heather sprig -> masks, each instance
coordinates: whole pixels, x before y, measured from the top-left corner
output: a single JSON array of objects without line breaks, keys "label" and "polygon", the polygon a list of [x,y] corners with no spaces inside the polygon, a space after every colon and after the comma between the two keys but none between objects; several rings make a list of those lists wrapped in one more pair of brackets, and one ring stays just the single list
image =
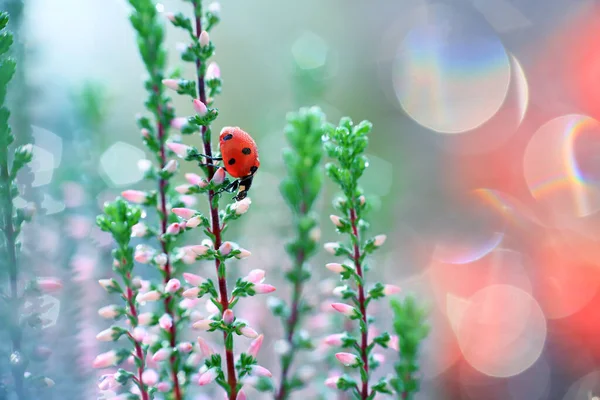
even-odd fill
[{"label": "heather sprig", "polygon": [[298,113],[290,113],[285,131],[290,147],[284,150],[283,156],[287,171],[287,176],[280,185],[280,190],[293,215],[293,227],[295,236],[286,246],[286,250],[292,260],[292,267],[284,276],[293,289],[289,306],[282,301],[273,308],[275,315],[282,319],[287,351],[281,355],[281,378],[275,399],[281,400],[289,398],[292,391],[303,387],[305,383],[298,375],[290,376],[291,367],[297,352],[314,348],[310,338],[298,334],[302,319],[311,309],[310,305],[302,299],[303,286],[311,277],[308,261],[318,250],[316,239],[319,235],[318,219],[312,210],[322,185],[323,177],[321,162],[323,152],[321,138],[324,132],[325,116],[318,107],[300,109]]},{"label": "heather sprig", "polygon": [[155,372],[147,368],[146,362],[148,346],[145,342],[147,333],[140,325],[140,303],[161,299],[160,293],[153,288],[143,285],[140,279],[133,277],[134,263],[134,250],[130,243],[133,227],[138,224],[142,216],[142,209],[131,205],[119,198],[115,201],[104,206],[104,215],[97,216],[97,224],[103,231],[111,233],[117,246],[113,251],[113,270],[120,276],[120,282],[113,278],[99,280],[100,285],[109,293],[117,293],[124,301],[124,305],[110,305],[102,308],[99,313],[106,319],[117,319],[125,315],[128,322],[128,328],[114,325],[98,334],[97,339],[101,341],[116,341],[125,335],[131,344],[133,349],[123,348],[108,351],[97,356],[92,365],[96,368],[108,368],[117,365],[127,358],[132,355],[137,371],[133,373],[120,368],[116,374],[105,375],[99,385],[101,390],[107,390],[126,385],[130,380],[136,385],[143,400],[152,399],[152,393],[156,390],[153,386],[157,380],[148,378]]},{"label": "heather sprig", "polygon": [[368,145],[368,135],[373,127],[367,120],[355,125],[345,116],[337,127],[327,126],[324,144],[325,151],[334,161],[326,165],[326,173],[342,191],[342,195],[332,203],[341,215],[331,215],[330,218],[338,233],[346,235],[350,243],[334,242],[325,244],[325,249],[333,255],[348,259],[342,263],[330,263],[326,265],[329,270],[338,274],[344,284],[338,290],[345,302],[333,303],[331,307],[351,320],[358,322],[359,335],[355,336],[352,332],[342,332],[334,336],[330,342],[348,350],[336,353],[336,358],[344,365],[358,370],[360,376],[359,381],[348,375],[344,375],[338,378],[336,384],[337,388],[344,391],[351,391],[355,398],[363,400],[372,399],[379,393],[392,394],[391,389],[385,379],[370,385],[370,378],[373,371],[379,364],[373,351],[376,346],[387,348],[391,339],[390,334],[386,332],[369,339],[369,331],[375,319],[368,314],[368,307],[371,302],[398,291],[397,287],[379,283],[369,284],[366,275],[369,269],[366,258],[385,243],[386,235],[367,236],[368,222],[363,218],[367,208],[365,197],[359,187],[359,181],[368,165],[368,160],[363,153]]},{"label": "heather sprig", "polygon": [[[242,384],[251,376],[270,377],[270,372],[257,364],[256,357],[263,338],[243,320],[235,316],[233,308],[242,297],[271,292],[276,288],[264,283],[265,273],[261,270],[253,270],[246,277],[238,278],[230,294],[227,287],[227,264],[233,259],[240,259],[250,256],[250,252],[229,241],[225,241],[223,236],[230,224],[246,213],[251,203],[250,197],[230,204],[223,209],[219,209],[220,194],[232,183],[226,176],[225,169],[214,165],[217,154],[213,151],[210,125],[218,116],[217,108],[213,108],[214,97],[221,92],[222,83],[218,64],[209,61],[216,48],[210,40],[209,32],[219,21],[220,5],[212,2],[205,10],[200,0],[187,0],[192,4],[193,18],[188,18],[185,13],[170,13],[166,16],[176,28],[182,29],[188,33],[189,41],[181,51],[181,61],[194,63],[197,75],[191,80],[173,76],[162,83],[181,95],[190,96],[196,115],[177,118],[172,123],[184,135],[200,132],[203,145],[202,153],[194,147],[173,141],[168,144],[170,151],[189,161],[196,161],[205,174],[205,178],[193,173],[185,174],[188,184],[178,186],[177,191],[186,194],[204,194],[208,197],[209,216],[205,217],[195,210],[187,208],[172,209],[187,226],[202,227],[207,237],[202,244],[188,247],[185,251],[192,254],[193,258],[214,261],[217,277],[216,281],[193,274],[186,274],[185,279],[191,285],[184,291],[184,296],[192,298],[208,297],[218,311],[208,318],[197,321],[192,325],[195,329],[212,332],[221,331],[225,347],[224,357],[210,349],[201,337],[197,340],[206,358],[197,382],[201,387],[215,381],[226,391],[228,400],[246,399]],[[234,339],[235,335],[256,338],[249,350],[240,354],[236,363],[234,355]]]},{"label": "heather sprig", "polygon": [[422,342],[429,334],[430,328],[426,320],[428,314],[427,310],[419,305],[414,297],[409,296],[402,301],[396,299],[392,299],[390,304],[394,314],[393,327],[397,335],[399,356],[398,362],[394,365],[396,376],[390,380],[390,385],[394,388],[398,399],[405,400],[412,400],[415,394],[419,391],[420,383],[417,375],[419,371],[419,365],[418,360],[419,352],[419,348]]}]

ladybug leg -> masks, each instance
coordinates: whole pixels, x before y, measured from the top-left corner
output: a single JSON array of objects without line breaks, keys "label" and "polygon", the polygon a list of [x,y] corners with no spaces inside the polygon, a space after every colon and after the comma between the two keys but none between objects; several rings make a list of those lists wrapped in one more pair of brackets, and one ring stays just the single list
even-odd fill
[{"label": "ladybug leg", "polygon": [[230,193],[234,192],[238,188],[240,181],[239,179],[236,179],[228,185],[220,189],[217,193],[218,194],[223,193],[221,192],[226,192]]},{"label": "ladybug leg", "polygon": [[214,161],[221,161],[224,159],[221,157],[213,157],[203,154],[196,154],[196,156],[201,157],[203,157],[209,160]]}]

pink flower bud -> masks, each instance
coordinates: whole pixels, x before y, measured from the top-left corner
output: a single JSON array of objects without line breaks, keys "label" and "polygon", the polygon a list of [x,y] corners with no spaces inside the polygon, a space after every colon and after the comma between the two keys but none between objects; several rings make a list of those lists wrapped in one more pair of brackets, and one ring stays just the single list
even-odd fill
[{"label": "pink flower bud", "polygon": [[110,390],[117,388],[120,384],[116,381],[115,374],[105,374],[100,377],[98,387],[101,391],[105,391]]},{"label": "pink flower bud", "polygon": [[226,325],[229,325],[233,323],[235,318],[233,311],[230,309],[226,309],[228,310],[225,310],[222,317],[223,321]]},{"label": "pink flower bud", "polygon": [[251,254],[251,252],[243,248],[238,248],[239,252],[235,257],[238,259],[243,259],[249,257]]},{"label": "pink flower bud", "polygon": [[187,246],[186,249],[188,249],[196,255],[198,256],[202,256],[206,254],[209,249],[207,246],[203,245],[190,245],[192,246]]},{"label": "pink flower bud", "polygon": [[168,258],[166,254],[164,253],[160,253],[154,257],[154,262],[159,266],[164,267],[168,262]]},{"label": "pink flower bud", "polygon": [[377,247],[379,247],[383,245],[386,240],[387,236],[383,234],[375,236],[374,241],[374,245]]},{"label": "pink flower bud", "polygon": [[339,243],[335,242],[328,242],[330,243],[325,243],[324,248],[325,250],[331,254],[335,255],[339,247],[340,247]]},{"label": "pink flower bud", "polygon": [[244,279],[246,281],[256,284],[262,283],[265,279],[266,272],[264,270],[260,269],[254,269],[253,271],[252,269]]},{"label": "pink flower bud", "polygon": [[178,167],[178,162],[175,160],[170,160],[165,166],[162,171],[172,174],[176,172]]},{"label": "pink flower bud", "polygon": [[192,149],[191,147],[180,143],[173,142],[169,142],[165,144],[169,149],[170,150],[178,156],[183,158],[187,156],[188,152],[188,151]]},{"label": "pink flower bud", "polygon": [[193,329],[204,331],[210,329],[210,326],[214,321],[210,319],[204,319],[202,320],[196,321],[192,326]]},{"label": "pink flower bud", "polygon": [[142,382],[147,385],[149,386],[153,386],[158,382],[159,378],[159,376],[157,372],[151,369],[146,369],[142,374]]},{"label": "pink flower bud", "polygon": [[346,316],[354,316],[356,311],[355,308],[351,306],[344,303],[334,303],[330,305],[337,311]]},{"label": "pink flower bud", "polygon": [[268,284],[264,284],[260,283],[262,284],[255,284],[253,288],[256,293],[259,294],[265,294],[270,293],[276,290],[277,289],[273,286]]},{"label": "pink flower bud", "polygon": [[108,291],[111,288],[116,288],[116,281],[113,279],[100,279],[98,282],[104,289]]},{"label": "pink flower bud", "polygon": [[338,227],[342,227],[343,225],[340,217],[335,215],[330,215],[330,219],[335,226]]},{"label": "pink flower bud", "polygon": [[220,254],[224,256],[230,254],[234,247],[232,243],[233,242],[227,241],[223,243],[222,244],[219,248],[219,250]]},{"label": "pink flower bud", "polygon": [[214,368],[210,368],[209,370],[204,373],[200,376],[198,381],[198,385],[203,386],[208,384],[212,382],[217,378],[218,374],[216,369]]},{"label": "pink flower bud", "polygon": [[202,31],[199,37],[199,41],[201,46],[204,47],[208,46],[210,42],[210,40],[209,35],[207,31]]},{"label": "pink flower bud", "polygon": [[150,324],[154,316],[154,314],[150,312],[145,312],[147,313],[143,313],[138,316],[138,324],[142,326],[145,326]]},{"label": "pink flower bud", "polygon": [[103,307],[98,310],[98,313],[102,318],[111,319],[115,318],[121,314],[122,310],[122,308],[116,305],[109,305],[104,307]]},{"label": "pink flower bud", "polygon": [[142,237],[146,235],[148,231],[148,227],[143,223],[140,222],[132,226],[132,237]]},{"label": "pink flower bud", "polygon": [[325,386],[329,387],[327,388],[335,389],[337,388],[337,384],[340,378],[340,376],[339,375],[335,375],[330,377],[325,380]]},{"label": "pink flower bud", "polygon": [[212,348],[203,338],[199,337],[198,337],[197,341],[199,346],[200,352],[204,358],[207,358],[214,354],[214,350]]},{"label": "pink flower bud", "polygon": [[186,208],[173,208],[171,211],[176,215],[184,219],[189,219],[198,213],[197,212],[197,211],[192,209]]},{"label": "pink flower bud", "polygon": [[240,333],[244,336],[253,339],[258,337],[258,333],[255,330],[248,326],[245,326],[240,329]]},{"label": "pink flower bud", "polygon": [[165,286],[165,292],[168,293],[174,293],[180,289],[181,285],[180,281],[178,280],[179,279],[173,278],[169,280]]},{"label": "pink flower bud", "polygon": [[215,246],[211,240],[211,239],[206,238],[201,241],[201,245],[206,246],[204,247],[211,248]]},{"label": "pink flower bud", "polygon": [[246,213],[248,210],[251,204],[251,199],[247,197],[243,199],[239,201],[238,201],[231,206],[232,210],[234,210],[237,215],[241,215]]},{"label": "pink flower bud", "polygon": [[145,173],[152,169],[152,163],[150,160],[144,159],[140,159],[137,163],[138,169],[141,171],[139,172]]},{"label": "pink flower bud", "polygon": [[196,216],[191,218],[187,221],[186,226],[188,228],[195,228],[201,224],[202,220],[200,216]]},{"label": "pink flower bud", "polygon": [[203,102],[198,99],[194,99],[193,102],[193,107],[196,113],[199,117],[203,117],[207,114],[208,110],[206,106]]},{"label": "pink flower bud", "polygon": [[397,335],[393,335],[390,337],[390,341],[388,343],[388,347],[396,351],[399,351],[399,338]]},{"label": "pink flower bud", "polygon": [[332,346],[340,346],[343,344],[343,340],[342,340],[345,336],[345,334],[341,333],[343,334],[333,334],[326,337],[324,341],[327,345]]},{"label": "pink flower bud", "polygon": [[244,391],[242,390],[240,390],[237,395],[236,398],[236,400],[247,400],[247,397]]},{"label": "pink flower bud", "polygon": [[191,287],[193,288],[186,289],[182,294],[183,297],[189,299],[193,299],[197,298],[200,291],[201,290],[197,287]]},{"label": "pink flower bud", "polygon": [[226,172],[224,168],[218,168],[215,173],[211,181],[213,184],[218,185],[222,184],[224,181],[226,176]]},{"label": "pink flower bud", "polygon": [[178,193],[183,194],[188,194],[190,191],[190,185],[187,185],[183,184],[175,187],[175,189]]},{"label": "pink flower bud", "polygon": [[200,299],[196,298],[185,298],[179,303],[179,307],[185,310],[190,310],[198,305]]},{"label": "pink flower bud", "polygon": [[256,376],[267,377],[272,377],[272,373],[267,369],[261,366],[257,365],[253,365],[249,368],[251,369],[251,374]]},{"label": "pink flower bud", "polygon": [[139,303],[150,302],[159,300],[162,296],[161,293],[155,290],[153,290],[145,293],[141,293],[137,295],[136,300]]},{"label": "pink flower bud", "polygon": [[191,285],[198,286],[200,286],[205,280],[204,278],[198,275],[192,273],[184,272],[183,275],[184,280]]},{"label": "pink flower bud", "polygon": [[387,295],[393,295],[399,293],[401,290],[402,289],[398,286],[389,284],[385,284],[387,285],[384,285],[384,294]]},{"label": "pink flower bud", "polygon": [[309,237],[313,242],[317,242],[320,241],[321,235],[321,230],[317,227],[313,228],[309,231]]},{"label": "pink flower bud", "polygon": [[133,330],[132,335],[133,339],[138,342],[143,342],[147,339],[148,333],[145,329],[140,327],[137,327]]},{"label": "pink flower bud", "polygon": [[207,80],[218,79],[221,77],[220,73],[220,69],[217,63],[213,62],[211,62],[208,66],[206,71],[205,78]]},{"label": "pink flower bud", "polygon": [[175,19],[175,14],[171,12],[168,12],[164,14],[167,19],[172,22],[175,22],[176,18]]},{"label": "pink flower bud", "polygon": [[357,365],[359,360],[357,356],[353,354],[345,352],[339,352],[341,353],[336,353],[335,355],[338,360],[341,363],[346,366],[353,366]]},{"label": "pink flower bud", "polygon": [[188,118],[186,117],[178,117],[171,120],[171,124],[170,124],[173,129],[176,129],[181,130],[185,126],[188,124]]},{"label": "pink flower bud", "polygon": [[169,358],[171,354],[171,349],[169,348],[161,348],[152,356],[152,360],[156,362],[164,361],[165,360]]},{"label": "pink flower bud", "polygon": [[47,278],[38,278],[37,280],[37,284],[40,290],[45,293],[52,293],[57,291],[61,289],[62,287],[62,282],[57,278],[49,277],[45,277]]},{"label": "pink flower bud", "polygon": [[380,353],[374,353],[373,355],[373,359],[380,364],[386,363],[385,362],[385,355],[384,355]]},{"label": "pink flower bud", "polygon": [[191,185],[203,187],[207,186],[208,182],[203,178],[197,174],[193,173],[187,173],[184,175],[186,179]]},{"label": "pink flower bud", "polygon": [[112,327],[105,330],[104,330],[97,334],[96,339],[99,341],[103,341],[107,342],[109,341],[113,341],[114,337],[119,333],[118,329],[114,327]]},{"label": "pink flower bud", "polygon": [[366,203],[366,199],[364,195],[361,195],[358,200],[359,200],[360,205],[364,205]]},{"label": "pink flower bud", "polygon": [[169,330],[173,326],[173,322],[172,317],[168,314],[163,314],[159,319],[159,326],[164,330]]},{"label": "pink flower bud", "polygon": [[328,263],[327,265],[326,263],[326,268],[335,273],[341,273],[344,271],[344,267],[341,264],[337,263]]},{"label": "pink flower bud", "polygon": [[141,136],[144,138],[149,138],[150,134],[149,130],[145,128],[142,128],[140,131]]},{"label": "pink flower bud", "polygon": [[96,368],[106,368],[112,366],[117,363],[118,359],[118,357],[115,351],[111,349],[111,351],[106,352],[99,355],[94,359],[93,363],[93,367]]},{"label": "pink flower bud", "polygon": [[337,297],[343,297],[343,292],[348,289],[348,286],[346,285],[341,285],[343,286],[338,286],[334,288],[332,294]]},{"label": "pink flower bud", "polygon": [[175,91],[179,91],[181,88],[179,84],[179,81],[174,79],[163,79],[162,82],[163,85],[168,88]]},{"label": "pink flower bud", "polygon": [[262,345],[264,339],[264,335],[261,334],[252,341],[248,349],[247,354],[251,355],[252,357],[257,358],[258,352],[259,352]]},{"label": "pink flower bud", "polygon": [[147,246],[143,245],[138,245],[135,250],[134,257],[135,260],[140,263],[145,264],[149,263],[153,256],[153,250]]},{"label": "pink flower bud", "polygon": [[171,223],[167,228],[166,233],[172,235],[176,235],[180,233],[181,229],[181,225],[178,223]]},{"label": "pink flower bud", "polygon": [[193,349],[193,345],[189,342],[181,342],[177,347],[179,352],[185,354],[190,353]]},{"label": "pink flower bud", "polygon": [[146,202],[147,198],[147,193],[142,191],[136,190],[126,190],[121,193],[122,197],[126,200],[132,203],[141,204]]},{"label": "pink flower bud", "polygon": [[167,381],[163,381],[156,384],[156,389],[160,392],[165,393],[170,391],[171,389],[171,383]]}]

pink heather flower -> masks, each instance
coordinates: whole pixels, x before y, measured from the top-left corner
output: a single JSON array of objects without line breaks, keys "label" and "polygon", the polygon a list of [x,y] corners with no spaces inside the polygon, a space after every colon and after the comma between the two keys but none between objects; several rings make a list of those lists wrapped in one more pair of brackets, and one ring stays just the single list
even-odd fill
[{"label": "pink heather flower", "polygon": [[211,301],[207,301],[205,304],[205,307],[207,311],[211,314],[217,314],[219,311],[218,307]]},{"label": "pink heather flower", "polygon": [[115,374],[105,374],[100,377],[98,387],[101,391],[105,391],[117,388],[120,384],[117,381],[114,375]]},{"label": "pink heather flower", "polygon": [[212,348],[202,337],[198,337],[197,341],[199,346],[200,352],[204,358],[207,358],[214,354],[214,350]]},{"label": "pink heather flower", "polygon": [[221,10],[221,6],[220,3],[216,2],[213,2],[208,5],[208,11],[215,16],[219,16]]},{"label": "pink heather flower", "polygon": [[197,298],[200,291],[200,288],[198,287],[193,287],[186,290],[182,293],[182,296],[187,299],[193,299]]},{"label": "pink heather flower", "polygon": [[200,216],[196,216],[191,218],[187,221],[186,226],[188,228],[195,228],[199,225],[200,225],[202,221]]},{"label": "pink heather flower", "polygon": [[98,313],[102,318],[111,319],[115,318],[121,314],[121,307],[120,307],[116,305],[109,305],[104,307],[103,307],[98,310]]},{"label": "pink heather flower", "polygon": [[203,187],[207,186],[208,182],[203,178],[197,174],[193,173],[187,173],[184,175],[186,179],[191,185]]},{"label": "pink heather flower", "polygon": [[225,310],[222,317],[223,321],[226,325],[229,325],[233,323],[235,318],[233,311],[230,309],[226,309],[228,310]]},{"label": "pink heather flower", "polygon": [[241,215],[246,213],[248,210],[251,204],[251,198],[247,197],[243,199],[239,201],[238,201],[231,206],[232,210],[234,210],[237,215]]},{"label": "pink heather flower", "polygon": [[37,284],[41,291],[45,293],[52,293],[57,291],[61,289],[62,287],[62,282],[57,278],[49,277],[45,277],[47,278],[38,278],[37,280]]},{"label": "pink heather flower", "polygon": [[176,18],[175,19],[175,14],[171,12],[167,12],[164,14],[167,19],[172,22],[175,22]]},{"label": "pink heather flower", "polygon": [[247,400],[247,397],[244,391],[242,390],[240,390],[237,395],[236,398],[236,400]]},{"label": "pink heather flower", "polygon": [[209,35],[207,31],[202,31],[199,38],[200,45],[203,47],[205,47],[209,45],[210,41]]},{"label": "pink heather flower", "polygon": [[200,376],[198,381],[198,385],[203,386],[208,384],[214,381],[217,377],[218,376],[217,371],[215,368],[210,368],[209,370],[204,373]]},{"label": "pink heather flower", "polygon": [[164,253],[160,253],[154,257],[154,261],[158,266],[163,267],[167,264],[168,260],[168,256]]},{"label": "pink heather flower", "polygon": [[152,360],[156,362],[164,361],[164,360],[168,359],[171,354],[171,349],[169,348],[161,348],[152,356]]},{"label": "pink heather flower", "polygon": [[255,330],[248,326],[245,326],[240,329],[240,333],[244,336],[250,338],[256,338],[258,337],[258,333]]},{"label": "pink heather flower", "polygon": [[198,213],[197,212],[197,211],[192,209],[186,208],[173,208],[171,211],[176,215],[182,218],[187,220],[191,218]]},{"label": "pink heather flower", "polygon": [[145,138],[148,138],[150,135],[150,133],[148,129],[144,128],[143,127],[140,131],[141,136]]},{"label": "pink heather flower", "polygon": [[176,172],[178,167],[179,166],[177,161],[175,160],[170,160],[165,166],[162,171],[172,174]]},{"label": "pink heather flower", "polygon": [[[191,148],[191,147],[180,143],[172,142],[165,143],[169,149],[178,156],[183,158],[187,156],[188,152]],[[184,118],[184,119],[187,124],[187,119]]]},{"label": "pink heather flower", "polygon": [[195,298],[185,298],[179,303],[179,307],[183,309],[184,310],[188,310],[192,309],[197,306],[200,300],[201,299]]},{"label": "pink heather flower", "polygon": [[199,117],[202,117],[206,115],[208,111],[206,106],[203,102],[198,99],[194,99],[193,102],[193,107],[195,111]]},{"label": "pink heather flower", "polygon": [[337,384],[340,378],[340,376],[338,375],[333,375],[335,376],[331,376],[325,380],[325,384],[328,388],[335,389],[337,388]]},{"label": "pink heather flower", "polygon": [[402,289],[398,286],[389,284],[385,284],[387,285],[384,285],[384,294],[387,295],[393,295],[399,293],[401,290]]},{"label": "pink heather flower", "polygon": [[375,236],[374,241],[374,245],[377,247],[379,247],[383,245],[386,240],[387,236],[384,234],[379,235]]},{"label": "pink heather flower", "polygon": [[171,389],[171,383],[167,381],[163,381],[156,384],[156,389],[160,392],[165,393],[170,391]]},{"label": "pink heather flower", "polygon": [[122,197],[126,200],[132,203],[140,204],[144,203],[147,199],[147,193],[142,191],[136,190],[126,190],[121,193]]},{"label": "pink heather flower", "polygon": [[344,303],[334,303],[330,305],[337,311],[346,316],[351,316],[355,315],[355,308],[351,306]]},{"label": "pink heather flower", "polygon": [[251,252],[243,248],[238,248],[239,252],[235,257],[238,259],[243,259],[249,257],[251,254]]},{"label": "pink heather flower", "polygon": [[366,199],[364,195],[362,195],[359,197],[359,201],[360,205],[364,205],[366,201]]},{"label": "pink heather flower", "polygon": [[162,295],[161,294],[161,293],[155,290],[153,290],[145,293],[141,293],[136,296],[136,301],[140,303],[156,301],[160,299]]},{"label": "pink heather flower", "polygon": [[345,337],[345,333],[341,333],[343,334],[336,334],[328,335],[325,339],[324,341],[327,345],[332,346],[340,346],[343,344],[343,340],[341,340]]},{"label": "pink heather flower", "polygon": [[337,227],[342,227],[343,225],[340,217],[335,215],[330,215],[330,219],[333,224]]},{"label": "pink heather flower", "polygon": [[135,250],[134,257],[135,260],[140,263],[145,264],[149,263],[152,258],[154,253],[152,249],[145,245],[137,245]]},{"label": "pink heather flower", "polygon": [[214,322],[213,320],[209,319],[201,319],[203,320],[196,321],[192,326],[193,329],[204,331],[210,329],[210,324]]},{"label": "pink heather flower", "polygon": [[253,287],[254,291],[258,294],[265,294],[270,293],[276,290],[277,289],[273,286],[268,284],[264,284],[260,283],[262,284],[255,284]]},{"label": "pink heather flower", "polygon": [[226,176],[226,172],[224,168],[218,168],[213,177],[211,181],[212,182],[216,185],[219,185],[223,183],[224,181]]},{"label": "pink heather flower", "polygon": [[190,353],[193,349],[193,347],[192,343],[188,342],[181,342],[177,347],[179,352],[183,353],[184,354]]},{"label": "pink heather flower", "polygon": [[138,324],[144,326],[149,325],[152,320],[154,316],[155,315],[151,312],[145,312],[147,313],[143,313],[138,316]]},{"label": "pink heather flower", "polygon": [[267,377],[272,377],[272,373],[267,369],[261,366],[257,365],[253,365],[249,368],[251,369],[251,374],[256,376]]},{"label": "pink heather flower", "polygon": [[390,341],[388,343],[388,347],[396,351],[399,351],[399,338],[397,335],[393,335],[390,337]]},{"label": "pink heather flower", "polygon": [[254,269],[253,271],[252,269],[244,279],[246,281],[256,284],[262,283],[265,279],[266,272],[264,270],[260,269]]},{"label": "pink heather flower", "polygon": [[168,88],[172,90],[177,91],[181,89],[180,84],[179,86],[179,81],[174,79],[163,79],[162,82],[163,85]]},{"label": "pink heather flower", "polygon": [[223,243],[222,244],[219,248],[219,253],[220,251],[221,255],[228,255],[233,250],[234,246],[231,241],[227,241]]},{"label": "pink heather flower", "polygon": [[111,349],[111,351],[106,352],[99,355],[94,359],[93,363],[93,367],[96,368],[106,368],[112,366],[117,363],[118,359],[118,357],[115,351]]},{"label": "pink heather flower", "polygon": [[202,245],[208,247],[206,248],[210,248],[214,247],[214,245],[212,241],[210,239],[206,238],[207,239],[203,239],[201,242]]},{"label": "pink heather flower", "polygon": [[155,370],[151,369],[146,369],[142,374],[142,382],[145,384],[149,386],[153,386],[157,383],[159,379],[159,375],[158,374]]},{"label": "pink heather flower", "polygon": [[177,129],[180,130],[185,126],[188,124],[188,118],[186,117],[176,117],[178,118],[174,118],[171,122],[171,126],[173,129]]},{"label": "pink heather flower", "polygon": [[116,288],[116,282],[115,280],[111,278],[112,279],[101,279],[98,281],[101,286],[106,290],[108,291],[109,288]]},{"label": "pink heather flower", "polygon": [[339,362],[346,366],[353,366],[358,364],[358,360],[359,360],[357,356],[353,354],[345,352],[340,352],[335,354],[335,355]]},{"label": "pink heather flower", "polygon": [[313,228],[309,231],[309,237],[313,242],[317,242],[320,241],[321,235],[321,230],[317,227]]},{"label": "pink heather flower", "polygon": [[264,339],[264,335],[261,334],[252,341],[248,349],[247,354],[251,355],[252,357],[257,358],[258,352],[259,352],[262,345]]},{"label": "pink heather flower", "polygon": [[118,328],[112,327],[105,330],[104,330],[97,334],[96,339],[99,341],[103,341],[107,342],[109,341],[113,341],[113,339],[118,332]]},{"label": "pink heather flower", "polygon": [[131,334],[134,340],[138,342],[144,342],[146,339],[148,335],[147,331],[144,328],[140,327],[136,327]]},{"label": "pink heather flower", "polygon": [[380,364],[383,364],[385,361],[385,356],[383,354],[379,353],[374,353],[373,355],[373,359]]},{"label": "pink heather flower", "polygon": [[205,280],[204,278],[198,275],[192,273],[184,272],[183,275],[184,280],[191,285],[198,286],[200,286]]},{"label": "pink heather flower", "polygon": [[150,160],[146,159],[141,159],[137,162],[138,170],[139,168],[140,172],[145,173],[151,170],[152,166],[152,162]]},{"label": "pink heather flower", "polygon": [[171,329],[172,325],[173,327],[173,322],[172,317],[168,314],[163,314],[159,319],[159,325],[162,329],[167,330]]},{"label": "pink heather flower", "polygon": [[182,184],[175,187],[175,190],[179,193],[184,195],[189,193],[191,185]]},{"label": "pink heather flower", "polygon": [[337,263],[328,263],[327,265],[326,263],[326,268],[335,273],[342,273],[344,270],[343,266],[341,264]]},{"label": "pink heather flower", "polygon": [[166,233],[172,235],[177,235],[181,230],[181,224],[177,223],[171,223],[167,228]]},{"label": "pink heather flower", "polygon": [[220,69],[217,63],[216,62],[212,62],[208,65],[205,76],[206,80],[218,79],[221,77],[220,73]]},{"label": "pink heather flower", "polygon": [[148,227],[143,223],[140,222],[132,226],[132,237],[142,237],[146,235],[148,231]]},{"label": "pink heather flower", "polygon": [[343,292],[348,289],[348,286],[346,285],[341,285],[343,286],[338,286],[333,289],[332,294],[337,297],[343,297]]},{"label": "pink heather flower", "polygon": [[339,243],[335,242],[328,242],[330,243],[325,243],[324,248],[325,250],[331,254],[335,255],[336,253],[336,252],[340,246]]},{"label": "pink heather flower", "polygon": [[168,293],[174,293],[180,289],[181,285],[180,281],[178,280],[179,279],[173,278],[169,280],[165,286],[165,292]]}]

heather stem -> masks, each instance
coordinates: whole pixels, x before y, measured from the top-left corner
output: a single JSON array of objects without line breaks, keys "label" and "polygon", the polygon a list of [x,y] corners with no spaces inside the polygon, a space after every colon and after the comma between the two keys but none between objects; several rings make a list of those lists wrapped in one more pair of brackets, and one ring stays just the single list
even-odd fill
[{"label": "heather stem", "polygon": [[[142,376],[144,371],[145,360],[144,353],[138,341],[133,338],[136,355],[137,358],[141,361],[138,367],[138,378],[142,399],[143,400],[149,400],[149,396],[146,390],[142,380]],[[137,311],[133,297],[133,293],[132,289],[128,285],[127,290],[127,300],[129,307],[131,316],[133,317],[133,321],[137,321],[138,318]],[[129,282],[130,277],[130,274],[126,275]],[[132,327],[135,328],[135,326]]]}]

